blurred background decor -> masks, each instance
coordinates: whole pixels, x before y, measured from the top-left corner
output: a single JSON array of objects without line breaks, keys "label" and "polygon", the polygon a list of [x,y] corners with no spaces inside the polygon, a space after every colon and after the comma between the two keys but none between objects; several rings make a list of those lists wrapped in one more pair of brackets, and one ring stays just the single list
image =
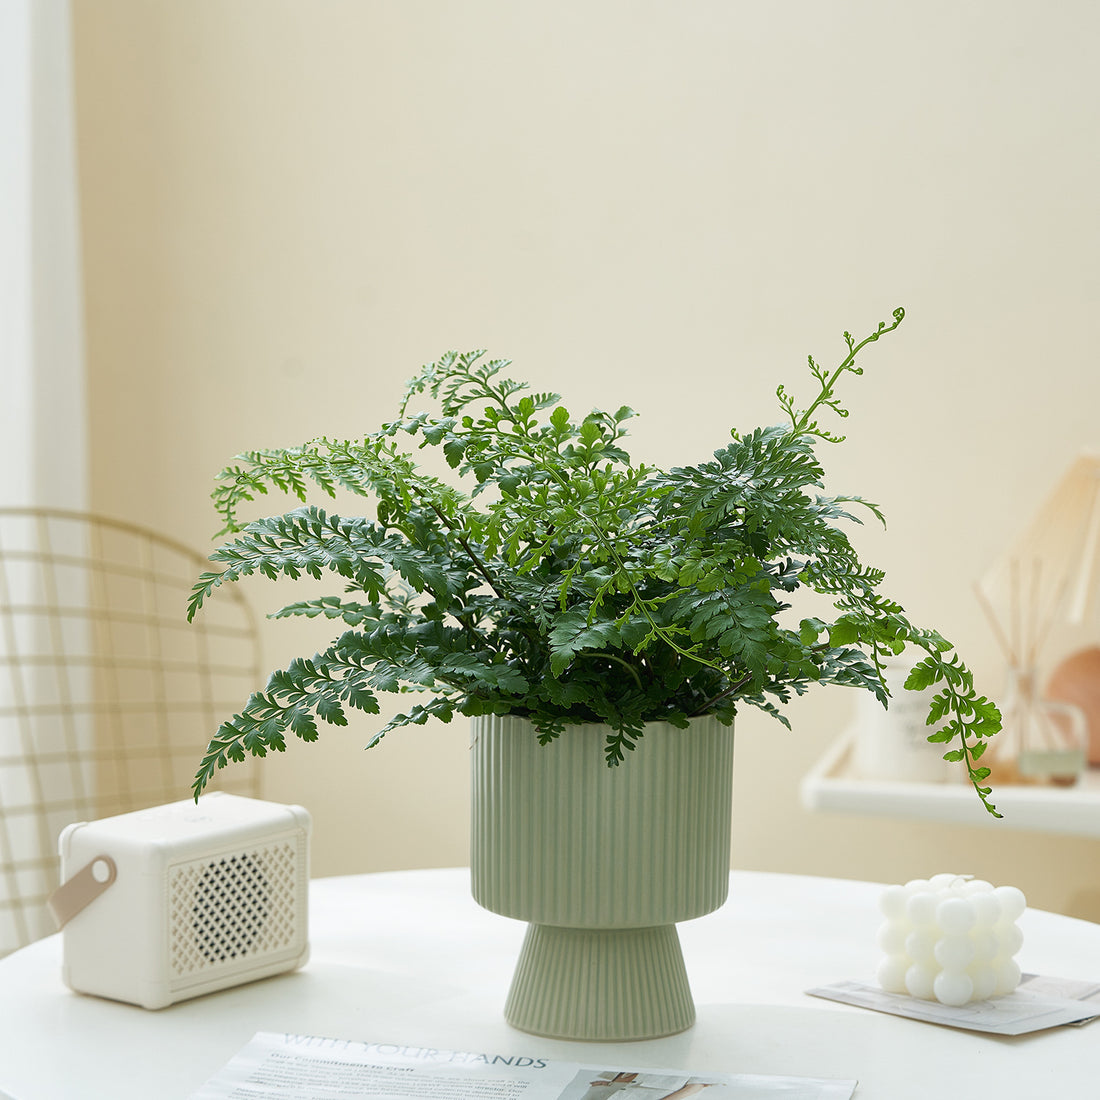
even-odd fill
[{"label": "blurred background decor", "polygon": [[913,692],[905,690],[904,683],[915,662],[913,658],[904,656],[886,659],[884,681],[891,694],[890,706],[884,709],[871,695],[857,697],[853,726],[852,773],[859,777],[869,779],[886,779],[936,783],[957,782],[965,778],[958,770],[945,768],[942,756],[944,750],[926,740],[929,729],[926,723],[929,705],[935,689]]},{"label": "blurred background decor", "polygon": [[1094,638],[1099,635],[1091,618],[1100,581],[1100,456],[1083,452],[1073,461],[1029,524],[997,558],[976,586],[976,593],[1007,663],[1003,735],[987,754],[993,782],[1074,784],[1084,769],[1089,751],[1089,713],[1074,703],[1095,690],[1089,658],[1074,652],[1059,665],[1052,683],[1057,695],[1043,689],[1043,674],[1048,674],[1051,647],[1072,645],[1072,631],[1084,629]]}]

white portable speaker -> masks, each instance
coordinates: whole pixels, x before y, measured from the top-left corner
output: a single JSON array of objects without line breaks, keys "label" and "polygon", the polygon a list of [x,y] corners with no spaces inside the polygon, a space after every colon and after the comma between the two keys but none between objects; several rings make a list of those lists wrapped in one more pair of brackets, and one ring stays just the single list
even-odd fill
[{"label": "white portable speaker", "polygon": [[216,792],[195,801],[187,800],[64,828],[59,840],[62,884],[49,903],[63,931],[63,978],[72,989],[155,1009],[196,996],[296,968],[308,958],[309,814],[302,808]]}]

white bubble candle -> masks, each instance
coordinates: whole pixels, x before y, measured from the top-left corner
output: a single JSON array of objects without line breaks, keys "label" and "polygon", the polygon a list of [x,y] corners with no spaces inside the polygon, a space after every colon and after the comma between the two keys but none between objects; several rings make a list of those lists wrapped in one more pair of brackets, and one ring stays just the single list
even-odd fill
[{"label": "white bubble candle", "polygon": [[1024,893],[1012,886],[994,887],[990,882],[947,873],[886,888],[879,902],[885,921],[879,929],[878,943],[885,955],[878,968],[877,979],[883,989],[956,1007],[1012,992],[1020,982],[1020,969],[1013,957],[1021,948],[1023,936],[1016,923],[1027,905]]}]

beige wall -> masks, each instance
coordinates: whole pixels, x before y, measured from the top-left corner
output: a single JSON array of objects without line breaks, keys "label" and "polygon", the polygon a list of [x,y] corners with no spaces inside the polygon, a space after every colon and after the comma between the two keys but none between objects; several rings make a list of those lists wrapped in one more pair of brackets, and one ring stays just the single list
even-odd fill
[{"label": "beige wall", "polygon": [[[805,385],[805,355],[835,360],[844,328],[863,333],[901,303],[910,313],[902,329],[866,358],[867,374],[849,388],[848,442],[826,454],[833,492],[859,492],[884,506],[891,528],[861,532],[861,543],[912,615],[958,641],[989,693],[1000,691],[1001,660],[969,587],[1080,448],[1096,443],[1100,396],[1093,325],[1098,288],[1098,89],[1090,47],[1100,29],[1100,8],[1026,0],[933,3],[560,0],[552,4],[493,0],[74,0],[78,130],[82,188],[94,506],[204,547],[217,527],[207,498],[215,471],[239,450],[370,431],[391,414],[404,377],[446,349],[480,346],[517,361],[517,371],[577,406],[632,404],[640,413],[633,453],[664,465],[703,459],[736,427],[776,421],[775,384]],[[851,718],[853,699],[838,690],[798,702],[793,733],[752,712],[739,723],[734,852],[736,866],[893,880],[952,868],[1023,886],[1034,904],[1100,917],[1100,842],[804,813],[797,782]],[[403,731],[366,756],[364,721],[268,762],[267,794],[314,812],[318,873],[463,863],[466,858],[466,733],[460,726]],[[324,624],[270,624],[264,638],[270,667],[329,640]],[[259,580],[247,588],[257,610],[272,611],[286,594]]]}]

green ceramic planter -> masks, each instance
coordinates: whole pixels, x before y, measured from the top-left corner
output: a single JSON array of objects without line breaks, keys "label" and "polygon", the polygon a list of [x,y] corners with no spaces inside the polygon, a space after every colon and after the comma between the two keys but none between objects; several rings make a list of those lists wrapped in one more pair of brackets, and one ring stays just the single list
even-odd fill
[{"label": "green ceramic planter", "polygon": [[549,746],[539,746],[530,723],[521,718],[489,716],[472,720],[472,883],[475,900],[493,912],[530,922],[505,1009],[507,1021],[523,1030],[549,1037],[600,1040],[634,1040],[673,1034],[690,1026],[696,1017],[675,924],[711,912],[722,905],[728,893],[732,786],[733,730],[711,718],[695,719],[688,730],[653,723],[623,765],[609,769],[603,761],[604,726],[572,726]]}]

